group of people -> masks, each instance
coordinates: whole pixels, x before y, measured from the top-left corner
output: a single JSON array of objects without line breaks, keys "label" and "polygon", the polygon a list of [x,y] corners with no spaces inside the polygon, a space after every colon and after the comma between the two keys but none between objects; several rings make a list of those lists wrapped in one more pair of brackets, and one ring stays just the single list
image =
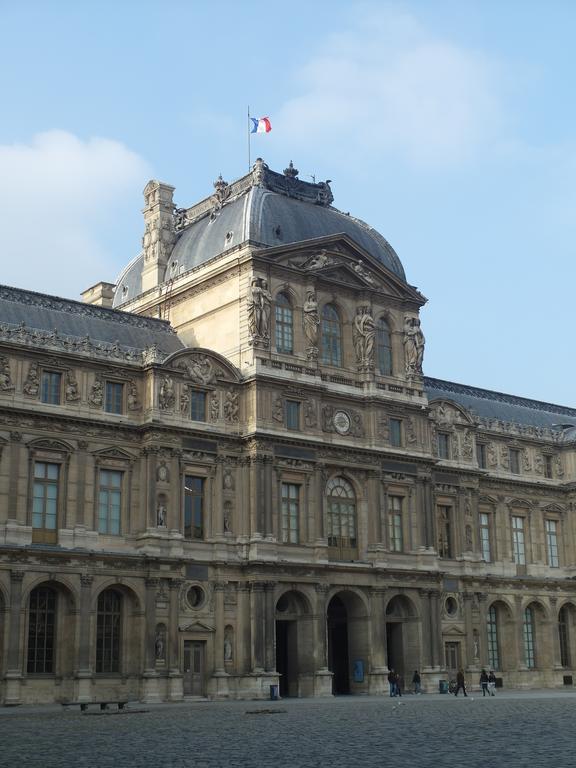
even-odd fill
[{"label": "group of people", "polygon": [[388,679],[390,690],[390,697],[401,697],[402,695],[401,688],[402,690],[402,681],[400,675],[392,669],[389,669]]},{"label": "group of people", "polygon": [[[486,695],[495,696],[496,680],[496,676],[492,669],[488,674],[485,669],[482,669],[479,681],[483,696],[484,698]],[[467,694],[463,670],[461,668],[456,675],[456,687],[454,693],[457,697],[459,692],[461,689],[465,697]]]}]

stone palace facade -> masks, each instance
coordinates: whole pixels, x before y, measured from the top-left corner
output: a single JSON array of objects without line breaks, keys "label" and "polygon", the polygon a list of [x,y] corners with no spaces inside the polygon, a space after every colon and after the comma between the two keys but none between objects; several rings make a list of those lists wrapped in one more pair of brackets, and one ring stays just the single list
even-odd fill
[{"label": "stone palace facade", "polygon": [[426,299],[407,282],[400,259],[384,238],[365,223],[334,208],[330,183],[304,183],[291,163],[281,175],[258,159],[250,173],[229,185],[219,177],[210,196],[189,208],[175,208],[172,187],[152,180],[145,188],[143,249],[113,284],[101,283],[84,292],[81,303],[13,288],[0,288],[0,702],[4,704],[120,698],[175,701],[187,697],[267,697],[272,684],[285,696],[386,693],[388,668],[397,670],[409,686],[413,670],[420,669],[425,691],[460,668],[476,683],[481,668],[493,668],[507,688],[570,685],[576,665],[576,410],[422,376],[424,341],[418,313]]}]

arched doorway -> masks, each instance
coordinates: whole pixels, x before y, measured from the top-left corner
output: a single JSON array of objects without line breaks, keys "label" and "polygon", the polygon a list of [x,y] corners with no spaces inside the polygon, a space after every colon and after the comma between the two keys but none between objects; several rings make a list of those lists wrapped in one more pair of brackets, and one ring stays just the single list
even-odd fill
[{"label": "arched doorway", "polygon": [[308,677],[312,678],[314,659],[314,646],[312,632],[311,612],[307,598],[300,592],[292,590],[281,595],[276,604],[275,638],[276,642],[276,670],[279,676],[280,696],[285,697],[295,697],[309,693],[305,682]]},{"label": "arched doorway", "polygon": [[411,600],[404,595],[397,595],[390,600],[386,608],[386,639],[388,668],[394,670],[404,681],[410,679],[413,671],[420,668],[420,647],[418,631],[418,619],[416,610]]},{"label": "arched doorway", "polygon": [[328,659],[328,666],[333,675],[332,682],[332,691],[334,695],[342,695],[359,692],[367,692],[367,679],[365,673],[369,656],[369,637],[366,608],[360,597],[352,591],[345,590],[333,596],[329,603],[327,611]]}]

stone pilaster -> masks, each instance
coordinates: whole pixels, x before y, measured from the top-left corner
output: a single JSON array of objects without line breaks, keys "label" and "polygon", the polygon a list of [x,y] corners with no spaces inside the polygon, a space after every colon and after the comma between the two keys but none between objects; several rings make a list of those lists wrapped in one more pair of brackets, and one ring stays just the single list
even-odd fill
[{"label": "stone pilaster", "polygon": [[179,599],[180,589],[183,583],[181,579],[171,579],[169,582],[169,612],[168,645],[169,689],[168,694],[170,701],[180,701],[183,697],[183,677],[180,665],[180,644],[179,621]]},{"label": "stone pilaster", "polygon": [[159,584],[159,579],[150,577],[145,580],[146,593],[145,594],[145,639],[144,658],[143,687],[143,700],[147,702],[155,702],[161,700],[158,682],[158,675],[155,665],[156,616],[156,595]]},{"label": "stone pilaster", "polygon": [[92,697],[92,685],[93,671],[90,664],[90,656],[92,632],[91,621],[91,605],[93,576],[83,573],[80,578],[79,636],[76,677],[77,681],[77,688],[76,697],[78,701],[90,701]]},{"label": "stone pilaster", "polygon": [[24,571],[12,570],[10,574],[10,600],[7,657],[7,668],[5,678],[6,683],[5,700],[5,705],[16,705],[21,703],[20,692],[23,660],[20,640],[21,630],[22,604],[22,583],[24,576]]}]

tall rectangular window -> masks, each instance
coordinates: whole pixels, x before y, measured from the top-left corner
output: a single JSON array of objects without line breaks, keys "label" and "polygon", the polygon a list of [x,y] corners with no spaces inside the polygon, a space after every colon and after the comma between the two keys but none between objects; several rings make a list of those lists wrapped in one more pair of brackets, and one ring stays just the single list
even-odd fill
[{"label": "tall rectangular window", "polygon": [[300,428],[300,401],[285,400],[285,409],[286,427],[291,430],[298,431]]},{"label": "tall rectangular window", "polygon": [[569,643],[570,637],[568,627],[568,610],[565,605],[559,610],[558,621],[559,642],[560,648],[560,663],[562,667],[568,668],[571,666],[570,641]]},{"label": "tall rectangular window", "polygon": [[300,501],[300,485],[289,483],[281,483],[282,534],[282,541],[285,543],[298,543],[299,539],[299,523]]},{"label": "tall rectangular window", "polygon": [[509,451],[510,467],[510,471],[515,474],[520,474],[520,451],[516,449],[510,449]]},{"label": "tall rectangular window", "polygon": [[480,468],[486,468],[487,464],[486,455],[486,444],[482,443],[477,443],[476,446],[477,461]]},{"label": "tall rectangular window", "polygon": [[275,307],[275,334],[276,350],[281,353],[293,354],[293,314],[289,299],[282,293],[277,296]]},{"label": "tall rectangular window", "polygon": [[45,370],[42,372],[41,383],[41,402],[49,404],[60,404],[61,400],[61,390],[62,374],[59,372]]},{"label": "tall rectangular window", "polygon": [[522,565],[526,564],[525,546],[524,517],[518,516],[513,516],[512,519],[513,554],[515,564]]},{"label": "tall rectangular window", "polygon": [[448,434],[444,433],[438,433],[437,437],[437,441],[438,457],[442,459],[450,459],[450,438]]},{"label": "tall rectangular window", "polygon": [[205,480],[201,477],[186,475],[185,480],[184,524],[184,537],[187,539],[204,539],[204,486]]},{"label": "tall rectangular window", "polygon": [[479,517],[480,531],[480,540],[482,557],[484,561],[491,562],[490,521],[490,516],[486,513],[480,513]]},{"label": "tall rectangular window", "polygon": [[491,606],[488,613],[487,633],[488,637],[488,659],[491,669],[496,670],[500,668],[499,647],[497,616],[497,611],[495,606]]},{"label": "tall rectangular window", "polygon": [[523,619],[523,630],[524,652],[526,668],[535,668],[535,637],[534,612],[532,608],[529,607],[525,609]]},{"label": "tall rectangular window", "polygon": [[389,418],[389,431],[390,445],[393,447],[401,447],[403,444],[402,423],[402,419],[393,418]]},{"label": "tall rectangular window", "polygon": [[558,524],[556,520],[547,519],[545,520],[546,538],[547,547],[548,565],[551,567],[559,567],[558,536]]},{"label": "tall rectangular window", "polygon": [[389,543],[391,551],[398,552],[403,552],[403,498],[398,496],[388,496],[388,514],[389,536]]},{"label": "tall rectangular window", "polygon": [[122,482],[123,474],[121,471],[101,469],[99,473],[98,508],[98,532],[105,534],[118,535],[120,531],[122,491]]},{"label": "tall rectangular window", "polygon": [[551,455],[544,455],[544,474],[547,479],[551,479],[553,476],[553,464]]},{"label": "tall rectangular window", "polygon": [[124,394],[124,387],[123,383],[107,381],[105,387],[105,411],[114,414],[122,414],[124,410],[123,396]]},{"label": "tall rectangular window", "polygon": [[190,415],[192,420],[203,422],[206,420],[206,392],[190,389]]},{"label": "tall rectangular window", "polygon": [[439,557],[449,559],[453,557],[452,538],[452,508],[449,506],[442,505],[438,507],[438,551]]},{"label": "tall rectangular window", "polygon": [[32,520],[32,528],[37,529],[44,529],[55,533],[57,528],[58,495],[59,485],[59,464],[36,461],[34,465]]}]

